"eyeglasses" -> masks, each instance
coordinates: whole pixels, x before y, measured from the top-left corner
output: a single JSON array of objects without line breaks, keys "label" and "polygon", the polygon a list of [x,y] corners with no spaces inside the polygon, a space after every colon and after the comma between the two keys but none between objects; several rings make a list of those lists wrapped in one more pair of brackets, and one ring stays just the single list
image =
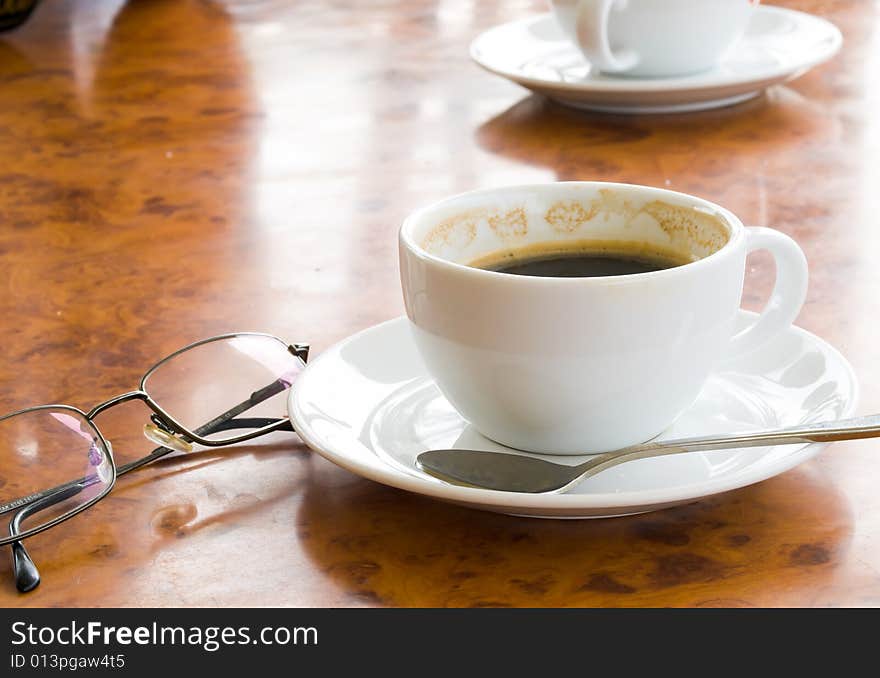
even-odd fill
[{"label": "eyeglasses", "polygon": [[[276,431],[294,431],[288,418],[259,416],[272,397],[287,391],[305,366],[309,348],[307,344],[289,344],[274,336],[258,333],[234,333],[217,336],[187,345],[157,363],[142,377],[138,390],[124,393],[99,404],[87,412],[69,405],[57,404],[31,407],[0,417],[0,516],[11,512],[8,537],[0,537],[0,546],[10,544],[13,552],[13,570],[18,590],[28,592],[40,584],[39,572],[21,541],[48,529],[89,508],[109,493],[118,477],[176,451],[184,453],[191,452],[194,444],[215,447],[234,444]],[[116,405],[133,400],[143,401],[153,412],[143,431],[148,440],[160,445],[144,457],[117,467],[111,445],[94,422],[95,417]]]}]

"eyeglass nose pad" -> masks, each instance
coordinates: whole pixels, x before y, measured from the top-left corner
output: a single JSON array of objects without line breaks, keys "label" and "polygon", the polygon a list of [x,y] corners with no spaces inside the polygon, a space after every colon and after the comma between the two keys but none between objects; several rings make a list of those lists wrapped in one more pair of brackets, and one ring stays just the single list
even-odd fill
[{"label": "eyeglass nose pad", "polygon": [[149,440],[161,446],[173,449],[181,452],[188,453],[192,451],[192,445],[186,441],[171,433],[165,431],[152,424],[149,423],[144,425],[143,430],[144,436]]},{"label": "eyeglass nose pad", "polygon": [[[96,468],[97,477],[104,483],[109,482],[111,477],[110,467],[105,464],[105,456],[95,444],[92,444],[89,453],[89,463]],[[105,444],[111,456],[113,452],[112,444],[108,439]]]}]

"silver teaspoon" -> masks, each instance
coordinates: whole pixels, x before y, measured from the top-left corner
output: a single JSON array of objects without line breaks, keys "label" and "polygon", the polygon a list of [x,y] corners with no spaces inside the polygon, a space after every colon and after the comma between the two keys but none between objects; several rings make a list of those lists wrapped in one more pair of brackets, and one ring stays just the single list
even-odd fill
[{"label": "silver teaspoon", "polygon": [[639,459],[692,452],[787,444],[825,442],[875,437],[880,436],[880,414],[803,426],[719,436],[710,436],[645,443],[593,456],[585,462],[575,465],[560,464],[537,458],[507,453],[459,449],[428,450],[417,457],[417,465],[427,473],[452,484],[496,490],[529,493],[562,492],[581,480],[623,463]]}]

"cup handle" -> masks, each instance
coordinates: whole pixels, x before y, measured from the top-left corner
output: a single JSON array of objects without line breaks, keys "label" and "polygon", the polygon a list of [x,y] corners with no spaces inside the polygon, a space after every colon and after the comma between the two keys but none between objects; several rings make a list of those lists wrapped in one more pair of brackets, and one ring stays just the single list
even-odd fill
[{"label": "cup handle", "polygon": [[760,227],[751,227],[746,229],[747,235],[747,251],[766,250],[773,255],[776,265],[776,279],[772,293],[760,316],[755,323],[734,335],[729,345],[727,358],[735,358],[754,350],[790,326],[798,315],[806,297],[808,277],[807,260],[802,250],[792,238],[776,230]]},{"label": "cup handle", "polygon": [[611,48],[608,36],[608,22],[611,11],[625,9],[629,0],[580,0],[577,7],[575,29],[578,45],[591,64],[601,71],[610,73],[625,71],[635,66],[639,60],[638,54],[631,50],[622,51],[615,54]]}]

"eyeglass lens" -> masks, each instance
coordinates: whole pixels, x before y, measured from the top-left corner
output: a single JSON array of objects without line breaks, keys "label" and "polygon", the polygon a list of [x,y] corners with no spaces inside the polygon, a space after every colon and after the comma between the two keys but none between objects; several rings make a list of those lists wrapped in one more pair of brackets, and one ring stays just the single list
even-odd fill
[{"label": "eyeglass lens", "polygon": [[63,408],[38,408],[0,420],[0,512],[13,514],[16,520],[15,532],[23,532],[46,524],[87,503],[107,490],[113,481],[113,466],[106,447],[93,425],[79,411]]},{"label": "eyeglass lens", "polygon": [[[197,345],[159,364],[144,380],[144,389],[159,406],[183,427],[218,442],[234,439],[242,434],[242,429],[234,427],[236,415],[246,413],[246,418],[268,417],[278,418],[286,415],[285,393],[304,366],[303,362],[289,351],[287,345],[273,337],[261,335],[237,335],[232,337]],[[231,420],[232,428],[216,419],[222,412]]]}]

